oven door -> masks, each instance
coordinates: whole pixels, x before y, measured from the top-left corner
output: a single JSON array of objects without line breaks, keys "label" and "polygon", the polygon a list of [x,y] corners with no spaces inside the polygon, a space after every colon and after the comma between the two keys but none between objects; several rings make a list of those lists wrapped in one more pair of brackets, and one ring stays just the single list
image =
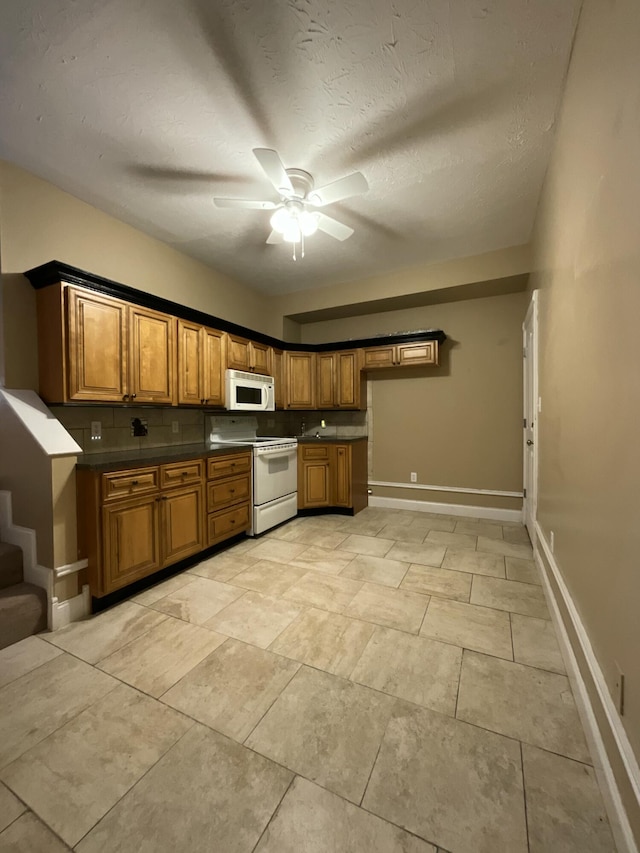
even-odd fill
[{"label": "oven door", "polygon": [[253,501],[255,505],[260,505],[284,496],[297,492],[297,448],[280,448],[276,446],[269,448],[260,448],[254,455],[254,488]]}]

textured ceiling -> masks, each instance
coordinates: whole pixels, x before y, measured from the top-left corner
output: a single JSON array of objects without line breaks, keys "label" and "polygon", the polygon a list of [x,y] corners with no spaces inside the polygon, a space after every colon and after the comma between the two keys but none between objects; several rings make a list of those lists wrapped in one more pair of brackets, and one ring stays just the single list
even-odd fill
[{"label": "textured ceiling", "polygon": [[[528,242],[547,161],[580,0],[257,0],[4,0],[0,8],[0,156],[214,267],[269,293],[281,293],[357,278],[409,265],[468,256]],[[371,187],[366,194],[328,207],[325,211],[356,229],[343,244],[320,232],[308,240],[305,259],[293,262],[289,246],[264,244],[270,231],[268,211],[215,209],[212,196],[276,198],[251,150],[255,147],[277,148],[286,167],[305,168],[320,186],[358,169]]]}]

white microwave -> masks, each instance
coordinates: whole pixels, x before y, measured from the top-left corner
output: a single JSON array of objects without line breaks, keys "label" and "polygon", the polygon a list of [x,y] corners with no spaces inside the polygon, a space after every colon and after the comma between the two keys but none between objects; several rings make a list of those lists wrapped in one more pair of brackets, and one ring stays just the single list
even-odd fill
[{"label": "white microwave", "polygon": [[231,369],[227,369],[225,378],[226,396],[226,408],[231,411],[275,411],[275,399],[274,378],[270,376],[259,375]]}]

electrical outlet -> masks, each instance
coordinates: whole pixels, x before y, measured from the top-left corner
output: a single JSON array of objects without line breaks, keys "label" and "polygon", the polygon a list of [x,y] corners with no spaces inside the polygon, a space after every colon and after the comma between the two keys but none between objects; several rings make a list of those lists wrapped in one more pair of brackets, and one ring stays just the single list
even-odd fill
[{"label": "electrical outlet", "polygon": [[624,707],[625,677],[618,664],[616,662],[615,667],[616,676],[615,685],[615,691],[614,700],[618,711],[621,716],[624,714]]},{"label": "electrical outlet", "polygon": [[175,420],[171,422],[172,432],[174,434],[179,434],[179,421]]},{"label": "electrical outlet", "polygon": [[102,435],[101,430],[101,421],[91,421],[91,441],[97,441],[101,440]]},{"label": "electrical outlet", "polygon": [[411,472],[410,475],[410,482],[415,483],[417,482],[417,472]]},{"label": "electrical outlet", "polygon": [[550,549],[552,553],[554,553],[555,539],[555,535],[554,531],[550,531]]}]

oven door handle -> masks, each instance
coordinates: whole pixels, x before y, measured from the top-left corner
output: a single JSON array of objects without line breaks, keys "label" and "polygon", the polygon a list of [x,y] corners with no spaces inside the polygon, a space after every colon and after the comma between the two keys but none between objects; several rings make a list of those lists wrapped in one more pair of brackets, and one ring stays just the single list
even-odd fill
[{"label": "oven door handle", "polygon": [[295,456],[296,452],[294,449],[286,449],[288,450],[276,451],[269,451],[258,454],[258,459],[269,459],[278,458],[284,456]]}]

